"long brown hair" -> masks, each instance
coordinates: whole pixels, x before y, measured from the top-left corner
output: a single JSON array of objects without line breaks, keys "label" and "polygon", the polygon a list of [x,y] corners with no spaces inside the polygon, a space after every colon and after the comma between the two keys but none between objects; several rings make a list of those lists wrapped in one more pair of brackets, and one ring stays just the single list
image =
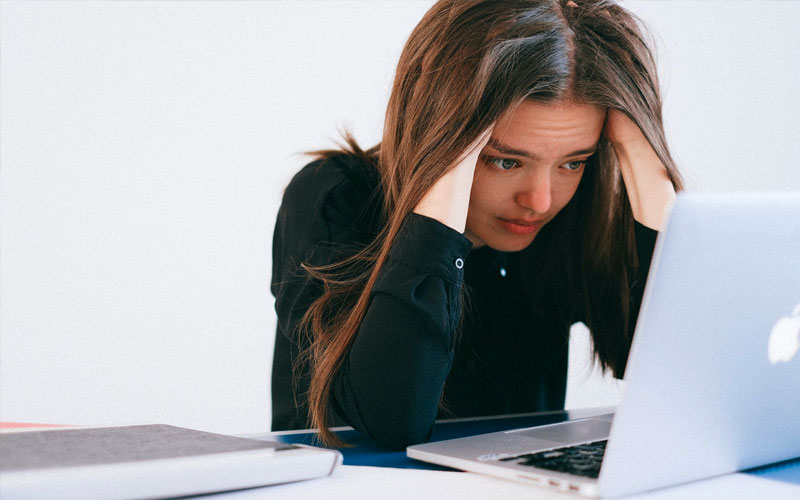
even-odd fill
[{"label": "long brown hair", "polygon": [[[604,0],[440,0],[425,15],[410,36],[400,58],[386,114],[382,143],[365,152],[349,137],[346,149],[374,162],[380,174],[384,203],[384,228],[367,247],[340,262],[325,266],[302,268],[322,284],[324,292],[308,309],[299,327],[311,345],[297,363],[306,365],[312,376],[307,396],[311,422],[325,444],[341,446],[345,444],[328,429],[330,388],[366,313],[371,291],[403,221],[433,184],[451,168],[458,156],[506,111],[526,98],[546,103],[566,99],[624,111],[637,123],[663,164],[675,188],[682,189],[682,180],[667,147],[662,123],[660,95],[654,60],[637,19],[615,3]],[[613,150],[603,138],[596,153],[590,160],[577,194],[549,226],[552,233],[561,228],[551,247],[561,251],[568,286],[583,289],[583,313],[592,335],[595,352],[603,368],[621,375],[627,354],[630,316],[629,273],[637,265],[631,209]],[[573,253],[563,260],[564,249]]]}]

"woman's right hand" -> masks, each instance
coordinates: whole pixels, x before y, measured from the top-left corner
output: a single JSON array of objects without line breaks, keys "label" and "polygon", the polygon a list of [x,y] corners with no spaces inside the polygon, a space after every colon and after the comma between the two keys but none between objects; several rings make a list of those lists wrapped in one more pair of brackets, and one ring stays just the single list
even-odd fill
[{"label": "woman's right hand", "polygon": [[470,194],[476,165],[480,154],[491,136],[493,127],[488,127],[460,156],[456,165],[435,182],[413,210],[415,213],[432,218],[463,234],[465,230]]}]

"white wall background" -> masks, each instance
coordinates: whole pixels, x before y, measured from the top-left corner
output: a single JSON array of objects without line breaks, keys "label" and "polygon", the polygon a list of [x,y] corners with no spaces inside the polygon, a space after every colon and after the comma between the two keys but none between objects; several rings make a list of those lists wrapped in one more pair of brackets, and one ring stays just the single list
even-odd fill
[{"label": "white wall background", "polygon": [[[0,7],[0,420],[89,424],[157,421],[221,432],[253,434],[269,428],[269,371],[275,318],[269,289],[272,227],[283,187],[305,160],[298,152],[332,145],[338,127],[348,126],[365,146],[377,142],[394,66],[406,38],[431,1],[366,1],[338,2],[1,2]],[[799,190],[800,76],[800,2],[627,2],[657,32],[668,136],[692,190]],[[614,403],[618,395],[616,385],[591,371],[585,330],[575,329],[568,407]]]}]

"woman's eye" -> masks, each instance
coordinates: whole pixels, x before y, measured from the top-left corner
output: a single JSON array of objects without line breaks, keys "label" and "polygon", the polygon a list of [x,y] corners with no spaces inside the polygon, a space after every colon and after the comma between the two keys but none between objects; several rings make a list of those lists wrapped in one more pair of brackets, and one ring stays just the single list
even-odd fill
[{"label": "woman's eye", "polygon": [[564,168],[570,171],[578,171],[582,169],[585,165],[586,164],[586,160],[579,160],[581,161],[576,161],[568,162],[562,165],[562,168]]},{"label": "woman's eye", "polygon": [[519,162],[515,160],[511,159],[503,158],[488,158],[489,163],[503,170],[509,170],[517,166],[518,166]]}]

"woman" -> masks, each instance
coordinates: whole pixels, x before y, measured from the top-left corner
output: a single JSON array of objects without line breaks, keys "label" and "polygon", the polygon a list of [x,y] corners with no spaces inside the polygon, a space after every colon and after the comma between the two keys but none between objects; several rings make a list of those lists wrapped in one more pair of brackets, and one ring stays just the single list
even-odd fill
[{"label": "woman", "polygon": [[433,6],[412,33],[401,56],[386,115],[383,142],[364,152],[349,138],[346,150],[318,152],[319,159],[299,171],[286,190],[274,234],[273,290],[279,321],[273,369],[273,430],[320,427],[323,443],[343,445],[328,426],[351,425],[385,447],[400,448],[427,439],[437,416],[462,417],[561,409],[564,405],[569,327],[582,320],[591,330],[595,353],[602,366],[621,378],[655,240],[665,209],[683,183],[665,143],[655,64],[634,17],[615,3],[601,0],[442,0]]}]

